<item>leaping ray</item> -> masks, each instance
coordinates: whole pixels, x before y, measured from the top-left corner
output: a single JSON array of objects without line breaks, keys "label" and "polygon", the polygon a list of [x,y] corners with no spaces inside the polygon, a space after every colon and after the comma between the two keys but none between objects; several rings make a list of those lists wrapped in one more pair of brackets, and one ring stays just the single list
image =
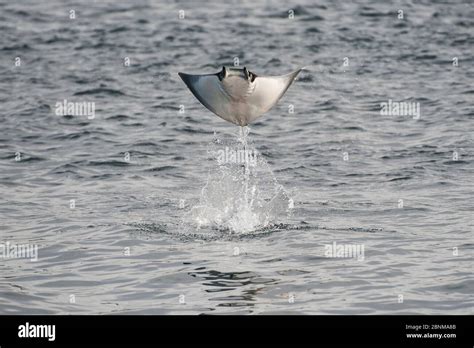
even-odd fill
[{"label": "leaping ray", "polygon": [[258,76],[250,71],[245,67],[242,69],[230,67],[223,67],[221,72],[215,74],[195,75],[183,73],[178,73],[184,82],[198,100],[207,108],[218,116],[227,121],[240,126],[245,126],[252,122],[260,116],[268,111],[274,106],[287,90],[302,69],[293,72],[286,75],[269,77]]}]

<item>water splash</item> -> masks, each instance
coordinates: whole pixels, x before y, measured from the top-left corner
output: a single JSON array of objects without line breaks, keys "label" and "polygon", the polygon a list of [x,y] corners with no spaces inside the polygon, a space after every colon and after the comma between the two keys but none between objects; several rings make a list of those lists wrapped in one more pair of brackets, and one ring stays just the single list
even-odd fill
[{"label": "water splash", "polygon": [[283,186],[279,184],[265,159],[257,151],[248,137],[249,127],[242,127],[237,138],[226,141],[217,138],[209,145],[208,152],[209,156],[214,159],[215,166],[210,170],[207,182],[201,192],[199,203],[191,208],[191,216],[193,223],[200,227],[210,227],[229,231],[233,233],[247,233],[267,227],[276,223],[281,223],[289,217],[293,208],[293,201],[289,196]]}]

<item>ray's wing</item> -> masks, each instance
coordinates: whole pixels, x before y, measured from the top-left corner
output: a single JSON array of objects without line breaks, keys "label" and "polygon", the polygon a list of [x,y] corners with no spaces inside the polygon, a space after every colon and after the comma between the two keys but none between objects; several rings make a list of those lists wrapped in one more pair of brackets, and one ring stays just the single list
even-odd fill
[{"label": "ray's wing", "polygon": [[198,100],[208,109],[220,117],[230,122],[235,123],[235,120],[229,116],[229,97],[223,90],[221,87],[221,83],[216,74],[197,75],[193,75],[179,72],[179,75],[187,86]]},{"label": "ray's wing", "polygon": [[264,77],[256,76],[255,81],[256,85],[253,93],[247,99],[248,103],[255,107],[254,111],[249,117],[248,124],[260,116],[271,109],[275,105],[288,89],[302,69],[297,70],[288,74],[280,76]]}]

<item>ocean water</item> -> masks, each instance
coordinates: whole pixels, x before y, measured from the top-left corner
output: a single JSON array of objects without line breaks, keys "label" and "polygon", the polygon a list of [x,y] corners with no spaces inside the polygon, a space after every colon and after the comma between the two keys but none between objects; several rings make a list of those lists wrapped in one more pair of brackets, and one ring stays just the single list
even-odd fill
[{"label": "ocean water", "polygon": [[[0,276],[0,314],[473,314],[473,262],[474,86],[474,6],[467,1],[396,1],[385,4],[374,1],[296,1],[194,2],[122,1],[0,1]],[[278,75],[306,67],[275,108],[243,130],[218,118],[198,103],[176,73],[212,73],[237,63],[260,75]],[[60,113],[57,106],[65,101],[94,103],[94,114]],[[37,261],[12,255],[13,248],[23,246],[37,251]],[[255,155],[244,163],[225,155],[245,149]],[[401,101],[414,106],[401,114],[393,108]]]}]

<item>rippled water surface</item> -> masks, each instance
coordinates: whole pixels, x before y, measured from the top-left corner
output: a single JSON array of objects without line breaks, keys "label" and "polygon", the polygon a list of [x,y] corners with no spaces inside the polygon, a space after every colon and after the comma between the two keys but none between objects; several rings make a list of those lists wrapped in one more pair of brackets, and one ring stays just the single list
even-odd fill
[{"label": "rippled water surface", "polygon": [[[0,314],[90,314],[95,313],[146,314],[254,313],[357,314],[465,314],[473,312],[473,183],[474,91],[473,82],[474,6],[468,2],[397,1],[390,4],[367,1],[230,2],[80,1],[0,1],[0,243],[38,245],[38,260],[0,258]],[[220,119],[201,106],[178,77],[177,72],[215,73],[224,65],[233,65],[235,59],[259,75],[279,75],[307,66],[276,107],[250,126],[247,148],[257,151],[259,160],[247,174],[241,165],[220,165],[214,156],[223,148],[241,149],[243,145],[239,128]],[[420,103],[420,117],[381,115],[381,103],[391,100]],[[56,114],[56,103],[65,100],[95,102],[95,117]],[[364,259],[327,257],[326,245],[363,246]]]}]

